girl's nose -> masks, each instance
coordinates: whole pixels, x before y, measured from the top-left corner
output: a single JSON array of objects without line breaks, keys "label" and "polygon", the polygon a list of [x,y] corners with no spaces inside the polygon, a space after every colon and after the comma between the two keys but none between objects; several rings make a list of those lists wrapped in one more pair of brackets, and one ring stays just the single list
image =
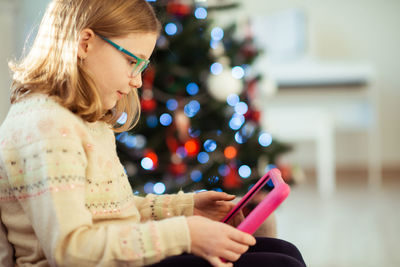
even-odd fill
[{"label": "girl's nose", "polygon": [[129,85],[131,87],[138,88],[142,87],[142,78],[140,74],[134,77],[130,78]]}]

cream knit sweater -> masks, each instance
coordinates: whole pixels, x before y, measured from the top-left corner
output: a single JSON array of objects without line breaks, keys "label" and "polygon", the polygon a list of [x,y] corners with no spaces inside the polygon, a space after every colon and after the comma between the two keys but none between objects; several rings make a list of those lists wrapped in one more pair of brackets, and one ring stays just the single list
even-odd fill
[{"label": "cream knit sweater", "polygon": [[[150,194],[145,197],[140,197],[133,195],[129,182],[116,153],[115,139],[111,128],[104,122],[87,123],[45,95],[34,95],[18,103],[12,105],[6,119],[0,127],[0,212],[2,224],[0,228],[0,249],[0,264],[10,264],[11,259],[18,266],[141,266],[155,263],[166,257],[190,251],[190,234],[185,216],[193,215],[193,194],[182,193],[158,196]],[[5,240],[14,247],[14,258],[9,258],[10,247]]]}]

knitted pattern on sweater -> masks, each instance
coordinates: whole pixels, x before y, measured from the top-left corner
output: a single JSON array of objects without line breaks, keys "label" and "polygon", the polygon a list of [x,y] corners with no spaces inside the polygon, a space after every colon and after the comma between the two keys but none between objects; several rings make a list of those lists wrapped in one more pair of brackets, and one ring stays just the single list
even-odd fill
[{"label": "knitted pattern on sweater", "polygon": [[[1,220],[4,225],[8,241],[14,248],[14,260],[17,266],[30,263],[36,266],[141,266],[158,262],[166,257],[190,251],[190,236],[185,216],[193,215],[193,194],[185,194],[181,192],[177,194],[158,196],[151,194],[141,197],[133,195],[129,182],[116,153],[115,138],[110,126],[103,122],[87,123],[49,97],[42,95],[34,95],[18,103],[12,105],[6,119],[0,127],[0,208]],[[7,256],[0,252],[0,264]]]}]

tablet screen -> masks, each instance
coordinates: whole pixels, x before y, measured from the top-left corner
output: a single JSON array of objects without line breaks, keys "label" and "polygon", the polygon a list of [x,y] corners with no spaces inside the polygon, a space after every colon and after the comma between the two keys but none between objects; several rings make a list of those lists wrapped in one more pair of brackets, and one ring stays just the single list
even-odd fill
[{"label": "tablet screen", "polygon": [[270,177],[268,173],[266,175],[259,179],[259,180],[253,187],[252,186],[248,192],[234,207],[227,215],[227,216],[221,221],[226,223],[230,220],[242,209],[248,204],[251,204],[250,201],[259,191],[260,189],[264,187],[267,182],[269,184],[268,185],[273,187],[272,179],[270,179]]}]

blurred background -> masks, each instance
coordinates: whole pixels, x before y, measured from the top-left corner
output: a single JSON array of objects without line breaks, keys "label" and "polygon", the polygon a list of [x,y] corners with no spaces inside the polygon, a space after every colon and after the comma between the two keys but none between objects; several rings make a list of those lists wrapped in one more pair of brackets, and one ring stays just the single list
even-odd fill
[{"label": "blurred background", "polygon": [[[292,187],[291,195],[276,212],[277,236],[298,246],[309,266],[400,266],[398,239],[400,235],[400,143],[397,139],[400,134],[400,78],[396,70],[400,69],[399,0],[301,1],[290,0],[274,1],[182,1],[152,1],[161,17],[163,31],[154,55],[155,66],[146,73],[144,87],[141,93],[144,111],[141,124],[133,132],[117,135],[118,151],[135,190],[139,193],[165,193],[182,187],[186,190],[213,189],[243,194],[260,174],[272,167],[278,166]],[[0,59],[0,121],[5,118],[9,105],[9,92],[11,77],[7,65],[7,60],[19,58],[25,45],[29,48],[49,0],[0,0],[0,28],[2,36]],[[234,103],[226,103],[225,98],[235,94],[241,103],[247,103],[242,122]],[[165,152],[151,140],[161,138],[151,134],[156,126],[164,130]],[[205,60],[193,63],[180,61],[179,55],[196,55],[196,51],[202,51]],[[161,117],[166,114],[176,128],[171,135]],[[204,129],[202,125],[217,119],[220,124],[230,126]],[[168,171],[169,176],[149,182],[155,176],[160,177],[161,167]],[[235,148],[238,155],[233,157],[221,149],[228,147]],[[204,110],[218,110],[220,117],[213,114],[200,116]],[[203,35],[207,48],[199,41],[195,44],[190,40]],[[210,109],[201,98],[208,97],[215,105]],[[150,124],[155,115],[160,125]],[[253,138],[258,149],[248,145]],[[168,72],[172,65],[180,67]],[[230,124],[239,118],[239,124]],[[165,167],[159,162],[169,162]]]}]

